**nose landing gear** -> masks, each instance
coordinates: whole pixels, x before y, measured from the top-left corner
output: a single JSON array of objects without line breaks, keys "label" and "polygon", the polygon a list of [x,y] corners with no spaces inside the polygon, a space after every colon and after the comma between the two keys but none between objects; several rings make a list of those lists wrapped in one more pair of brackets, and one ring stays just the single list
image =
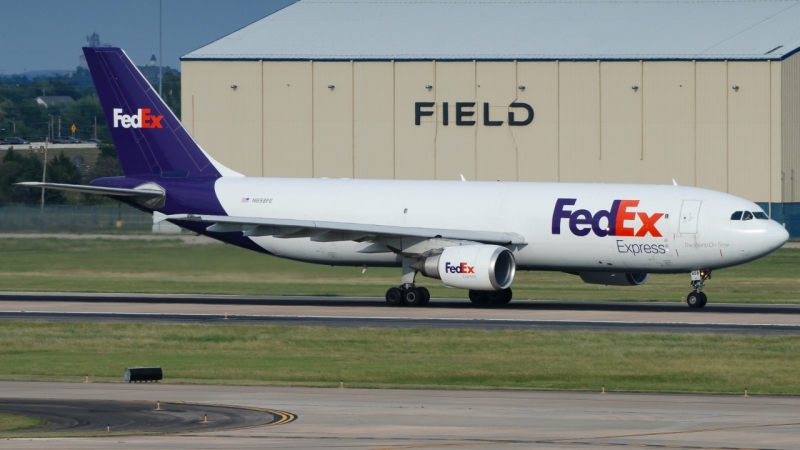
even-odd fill
[{"label": "nose landing gear", "polygon": [[701,270],[696,270],[691,272],[691,284],[695,290],[687,294],[686,301],[689,307],[694,308],[701,308],[705,306],[707,302],[707,296],[702,291],[705,281],[711,278],[711,269],[703,269]]}]

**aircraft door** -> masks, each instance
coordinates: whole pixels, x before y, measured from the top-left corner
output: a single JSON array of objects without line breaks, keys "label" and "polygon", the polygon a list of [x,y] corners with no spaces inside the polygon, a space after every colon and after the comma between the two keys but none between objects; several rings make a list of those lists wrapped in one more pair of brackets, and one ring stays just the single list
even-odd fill
[{"label": "aircraft door", "polygon": [[699,200],[684,200],[682,204],[679,228],[679,234],[697,234],[698,222],[700,207],[702,202]]}]

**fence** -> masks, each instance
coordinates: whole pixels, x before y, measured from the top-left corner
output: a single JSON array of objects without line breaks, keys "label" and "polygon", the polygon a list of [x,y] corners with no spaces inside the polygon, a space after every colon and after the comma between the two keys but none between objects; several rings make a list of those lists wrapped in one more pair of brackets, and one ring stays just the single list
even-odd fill
[{"label": "fence", "polygon": [[104,233],[118,233],[151,232],[153,225],[152,216],[148,214],[125,205],[113,206],[54,205],[45,207],[43,213],[39,206],[23,205],[5,205],[0,207],[0,232],[13,233],[45,232]]}]

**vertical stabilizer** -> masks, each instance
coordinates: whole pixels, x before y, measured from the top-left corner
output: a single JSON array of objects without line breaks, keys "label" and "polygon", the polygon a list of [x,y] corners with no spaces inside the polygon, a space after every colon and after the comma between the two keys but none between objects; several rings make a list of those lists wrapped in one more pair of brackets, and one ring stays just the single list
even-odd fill
[{"label": "vertical stabilizer", "polygon": [[126,176],[138,176],[170,178],[237,176],[241,175],[221,165],[202,150],[128,57],[122,49],[111,47],[85,47],[83,49],[111,135],[117,150],[122,168]]}]

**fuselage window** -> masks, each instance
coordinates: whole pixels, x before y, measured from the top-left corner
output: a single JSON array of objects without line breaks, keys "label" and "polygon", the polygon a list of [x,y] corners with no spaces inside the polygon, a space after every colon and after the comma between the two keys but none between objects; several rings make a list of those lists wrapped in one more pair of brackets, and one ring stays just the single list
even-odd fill
[{"label": "fuselage window", "polygon": [[735,220],[737,221],[741,220],[742,216],[742,211],[737,211],[733,213],[731,217],[731,220]]},{"label": "fuselage window", "polygon": [[757,212],[754,212],[753,214],[756,219],[763,220],[769,220],[768,216],[763,212],[759,212],[761,211]]},{"label": "fuselage window", "polygon": [[742,219],[744,221],[753,219],[753,215],[752,213],[748,211],[744,211]]}]

